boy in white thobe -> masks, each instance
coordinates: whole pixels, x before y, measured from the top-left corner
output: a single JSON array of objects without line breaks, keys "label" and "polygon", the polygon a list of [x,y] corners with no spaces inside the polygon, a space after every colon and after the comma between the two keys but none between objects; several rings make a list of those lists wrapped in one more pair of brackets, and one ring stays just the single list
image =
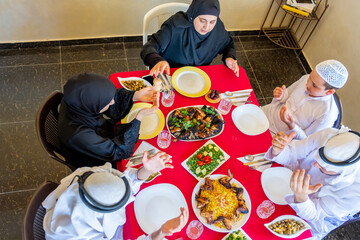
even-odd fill
[{"label": "boy in white thobe", "polygon": [[310,224],[314,239],[322,239],[326,234],[346,221],[351,220],[353,215],[357,213],[360,209],[360,152],[359,148],[360,144],[360,137],[359,133],[353,132],[349,132],[348,129],[340,129],[328,128],[313,134],[302,140],[290,142],[295,135],[295,131],[288,136],[282,132],[277,133],[274,137],[272,146],[265,155],[265,157],[283,165],[294,171],[290,182],[290,186],[294,193],[285,197],[285,199],[301,218],[305,219]]},{"label": "boy in white thobe", "polygon": [[[139,169],[128,168],[124,173],[111,168],[110,162],[105,165],[91,168],[87,167],[80,168],[68,176],[61,180],[61,184],[44,200],[43,205],[46,210],[43,224],[45,232],[46,239],[85,239],[123,239],[122,234],[122,227],[126,220],[125,213],[125,206],[135,200],[134,194],[138,192],[141,184],[152,174],[166,168],[172,168],[170,156],[163,152],[159,152],[153,158],[147,158],[147,153],[144,154],[143,163],[143,167]],[[187,218],[187,213],[184,209],[180,209],[181,213],[179,217],[172,219],[167,222],[157,231],[148,236],[142,236],[138,239],[153,240],[163,239],[166,236],[178,231],[186,224]]]},{"label": "boy in white thobe", "polygon": [[303,139],[307,136],[320,130],[327,128],[332,127],[338,116],[339,112],[338,108],[333,97],[335,90],[343,87],[346,82],[348,77],[348,73],[345,67],[339,62],[335,60],[328,60],[318,64],[310,74],[302,76],[299,80],[286,89],[285,85],[275,88],[273,95],[274,97],[271,103],[262,107],[262,109],[269,120],[270,125],[269,129],[274,134],[281,130],[288,134],[294,130],[296,133],[295,139]]}]

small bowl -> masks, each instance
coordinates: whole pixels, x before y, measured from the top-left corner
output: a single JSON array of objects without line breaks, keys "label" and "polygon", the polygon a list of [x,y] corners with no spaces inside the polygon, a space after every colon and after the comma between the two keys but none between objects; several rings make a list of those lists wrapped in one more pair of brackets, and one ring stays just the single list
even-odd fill
[{"label": "small bowl", "polygon": [[[282,238],[286,238],[288,239],[297,237],[307,230],[311,229],[310,225],[302,219],[296,216],[292,215],[282,215],[275,219],[271,222],[263,225],[272,233],[277,236]],[[288,235],[282,234],[280,234],[272,230],[271,230],[269,226],[274,223],[284,220],[286,219],[289,219],[303,223],[305,226],[305,228],[293,234]]]},{"label": "small bowl", "polygon": [[212,103],[216,103],[220,102],[221,98],[220,96],[218,96],[220,97],[214,100],[212,99],[208,96],[211,92],[211,88],[205,95],[205,99],[209,102]]}]

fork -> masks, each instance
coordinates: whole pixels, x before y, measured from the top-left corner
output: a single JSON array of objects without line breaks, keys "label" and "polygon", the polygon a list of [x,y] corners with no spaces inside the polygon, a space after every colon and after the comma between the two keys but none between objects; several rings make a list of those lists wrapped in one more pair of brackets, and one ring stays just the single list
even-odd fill
[{"label": "fork", "polygon": [[[126,159],[126,160],[133,161],[136,159],[141,158],[143,157],[143,153],[139,153],[139,154],[134,155]],[[155,153],[155,149],[152,149],[148,151],[148,154],[151,154]]]},{"label": "fork", "polygon": [[270,164],[274,163],[272,162],[274,161],[271,161],[264,163],[254,166],[249,166],[250,168],[250,170],[256,170],[258,167]]}]

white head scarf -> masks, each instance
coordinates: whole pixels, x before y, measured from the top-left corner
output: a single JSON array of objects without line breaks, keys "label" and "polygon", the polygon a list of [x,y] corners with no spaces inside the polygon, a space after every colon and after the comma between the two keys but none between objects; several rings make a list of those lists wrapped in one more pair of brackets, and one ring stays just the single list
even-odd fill
[{"label": "white head scarf", "polygon": [[[338,166],[326,163],[327,162],[323,161],[318,152],[315,156],[315,160],[323,167],[328,171],[334,171],[340,174],[336,176],[331,176],[327,177],[324,181],[324,185],[317,194],[319,198],[322,198],[322,203],[327,203],[323,207],[325,209],[330,206],[340,205],[335,203],[340,203],[342,209],[338,209],[338,215],[347,214],[351,212],[355,213],[359,211],[359,204],[352,204],[355,202],[360,202],[360,161],[348,166]],[[327,137],[323,139],[319,147],[319,148],[326,145],[332,137],[342,134],[346,133],[350,130],[347,128],[337,129],[331,128],[333,129],[329,129],[329,133]]]},{"label": "white head scarf", "polygon": [[327,83],[336,88],[340,88],[344,86],[348,78],[348,72],[345,66],[340,62],[336,60],[326,60],[316,65],[315,70],[316,68],[316,71]]},{"label": "white head scarf", "polygon": [[[76,175],[81,175],[89,170],[95,172],[88,177],[94,176],[90,182],[102,175],[97,173],[111,173],[115,176],[122,177],[123,173],[111,168],[111,164],[107,162],[104,166],[90,168],[86,167],[80,168],[68,176],[61,180],[61,184],[44,200],[43,205],[47,210],[44,220],[44,228],[47,239],[59,239],[59,235],[64,239],[71,239],[77,236],[83,239],[109,239],[113,237],[118,227],[125,223],[125,207],[129,203],[135,199],[132,193],[127,203],[123,207],[116,211],[109,213],[102,213],[96,212],[90,209],[84,204],[79,195],[79,185],[76,179],[71,183]],[[115,202],[107,197],[98,197],[102,192],[100,189],[92,187],[89,188],[90,184],[86,187],[92,192],[91,196],[97,196],[97,200],[99,200],[106,204],[111,204]],[[116,190],[115,194],[119,193],[121,190]],[[130,184],[132,180],[127,177]],[[114,198],[118,200],[118,195]],[[109,192],[106,192],[108,197]]]}]

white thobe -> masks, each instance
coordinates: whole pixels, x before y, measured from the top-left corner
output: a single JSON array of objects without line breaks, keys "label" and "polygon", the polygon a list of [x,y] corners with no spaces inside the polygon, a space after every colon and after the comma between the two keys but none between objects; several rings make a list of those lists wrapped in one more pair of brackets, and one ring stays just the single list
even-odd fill
[{"label": "white thobe", "polygon": [[128,179],[132,192],[127,204],[135,200],[134,194],[138,192],[143,181],[137,179],[137,169],[128,168],[124,173],[111,169],[111,165],[108,163],[103,166],[90,168],[86,167],[80,168],[65,178],[61,180],[61,184],[44,200],[43,205],[46,210],[43,224],[46,236],[46,239],[118,239],[122,239],[122,236],[116,236],[119,231],[126,220],[125,211],[125,206],[115,212],[109,213],[102,213],[96,212],[88,208],[82,201],[79,195],[77,179],[76,177],[73,184],[69,185],[76,175],[80,175],[87,171],[108,171],[120,177],[124,175]]},{"label": "white thobe", "polygon": [[[339,111],[333,98],[333,95],[328,95],[320,97],[311,97],[306,90],[306,83],[309,75],[305,75],[285,90],[283,99],[280,101],[273,99],[271,103],[262,107],[263,110],[270,122],[270,131],[276,134],[277,132],[282,131],[288,134],[293,131],[297,133],[295,139],[303,139],[307,136],[320,130],[330,127],[332,127],[338,116]],[[289,129],[287,125],[280,119],[280,110],[284,104],[285,105],[294,118],[295,126],[293,129]]]},{"label": "white thobe", "polygon": [[[331,176],[323,173],[312,165],[320,158],[318,152],[318,148],[323,146],[329,134],[339,130],[336,129],[326,129],[311,135],[305,139],[292,141],[277,157],[272,155],[272,146],[265,155],[266,158],[274,161],[287,167],[293,171],[297,169],[304,169],[310,176],[310,184],[315,185],[318,183],[324,184],[319,191],[310,195],[306,201],[301,203],[295,203],[293,194],[285,196],[285,201],[296,211],[297,215],[306,220],[307,220],[312,229],[311,229],[314,239],[322,239],[326,234],[346,221],[352,219],[352,216],[360,210],[360,184],[359,180],[352,182],[347,185],[347,179],[339,179],[343,176]],[[359,179],[360,175],[358,170],[354,179]],[[355,168],[352,165],[347,168]]]}]

